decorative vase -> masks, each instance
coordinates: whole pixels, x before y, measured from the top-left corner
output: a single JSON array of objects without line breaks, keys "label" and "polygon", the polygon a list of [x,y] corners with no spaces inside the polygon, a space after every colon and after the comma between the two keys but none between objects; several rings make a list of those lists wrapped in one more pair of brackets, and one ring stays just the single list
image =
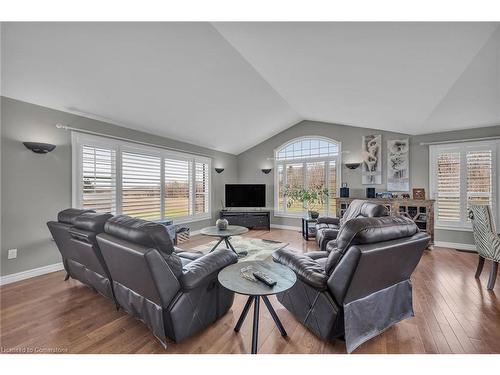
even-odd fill
[{"label": "decorative vase", "polygon": [[309,213],[310,218],[315,219],[317,219],[319,216],[319,212],[311,210],[308,211]]},{"label": "decorative vase", "polygon": [[228,226],[228,220],[224,219],[218,219],[216,222],[216,227],[220,230],[226,230]]}]

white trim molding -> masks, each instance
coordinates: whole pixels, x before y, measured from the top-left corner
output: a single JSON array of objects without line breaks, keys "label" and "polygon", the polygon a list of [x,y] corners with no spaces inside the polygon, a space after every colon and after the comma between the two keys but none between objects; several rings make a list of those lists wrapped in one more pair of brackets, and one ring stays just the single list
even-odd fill
[{"label": "white trim molding", "polygon": [[271,222],[270,226],[271,228],[278,229],[290,230],[297,231],[301,231],[301,227],[285,225],[277,224],[272,224]]},{"label": "white trim molding", "polygon": [[31,278],[34,277],[50,273],[62,270],[64,269],[63,262],[53,264],[33,269],[12,274],[7,275],[0,277],[0,285],[4,285]]},{"label": "white trim molding", "polygon": [[472,244],[457,243],[441,241],[435,241],[434,245],[437,247],[451,248],[453,249],[471,251],[476,252],[476,246]]}]

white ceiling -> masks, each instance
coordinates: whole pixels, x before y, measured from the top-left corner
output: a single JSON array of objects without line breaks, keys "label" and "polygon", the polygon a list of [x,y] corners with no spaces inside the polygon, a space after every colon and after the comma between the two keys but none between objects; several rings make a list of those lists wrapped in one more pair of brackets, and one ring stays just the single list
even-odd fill
[{"label": "white ceiling", "polygon": [[498,23],[167,23],[5,23],[2,27],[2,95],[48,107],[79,114],[226,152],[238,154],[303,119],[315,120],[416,134],[500,124],[500,28]]}]

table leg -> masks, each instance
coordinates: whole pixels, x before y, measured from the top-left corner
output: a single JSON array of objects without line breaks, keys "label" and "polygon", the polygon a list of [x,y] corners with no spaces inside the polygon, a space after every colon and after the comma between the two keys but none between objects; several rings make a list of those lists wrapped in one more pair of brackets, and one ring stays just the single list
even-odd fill
[{"label": "table leg", "polygon": [[220,238],[220,239],[216,244],[210,251],[211,252],[213,252],[225,238]]},{"label": "table leg", "polygon": [[251,354],[257,354],[258,334],[258,327],[259,313],[260,297],[255,295],[254,300],[254,310],[253,323],[252,344],[252,349]]},{"label": "table leg", "polygon": [[239,332],[240,329],[244,321],[249,310],[254,299],[254,297],[253,296],[249,296],[247,301],[235,327],[234,330],[235,332]]},{"label": "table leg", "polygon": [[288,336],[283,326],[271,304],[267,296],[262,296],[262,297],[267,308],[272,317],[280,332],[283,337],[284,337]]},{"label": "table leg", "polygon": [[224,240],[227,246],[239,257],[243,257],[247,255],[249,253],[246,251],[237,252],[230,242],[229,239],[230,238],[224,238]]}]

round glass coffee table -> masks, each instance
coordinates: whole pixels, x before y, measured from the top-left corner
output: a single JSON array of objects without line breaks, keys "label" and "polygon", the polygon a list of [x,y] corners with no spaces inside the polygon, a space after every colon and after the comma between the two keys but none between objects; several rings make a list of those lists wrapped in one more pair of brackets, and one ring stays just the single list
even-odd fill
[{"label": "round glass coffee table", "polygon": [[[251,354],[257,354],[258,326],[260,301],[261,297],[267,308],[282,336],[286,338],[287,334],[283,326],[271,304],[267,296],[276,294],[287,290],[293,286],[297,280],[296,275],[291,269],[278,263],[262,261],[247,261],[230,265],[219,272],[218,277],[219,282],[227,289],[236,293],[249,296],[247,301],[234,329],[238,333],[252,304],[254,304],[253,324],[252,335],[252,345]],[[260,281],[253,278],[253,272],[260,271],[266,274],[277,283],[271,287]]]},{"label": "round glass coffee table", "polygon": [[211,252],[215,250],[221,243],[223,241],[225,242],[226,246],[238,255],[238,257],[244,257],[249,253],[246,251],[237,252],[230,242],[229,240],[231,236],[240,235],[245,233],[249,231],[248,228],[240,226],[228,225],[226,230],[221,230],[214,226],[208,227],[201,229],[200,233],[207,236],[219,237],[220,239],[210,251]]}]

